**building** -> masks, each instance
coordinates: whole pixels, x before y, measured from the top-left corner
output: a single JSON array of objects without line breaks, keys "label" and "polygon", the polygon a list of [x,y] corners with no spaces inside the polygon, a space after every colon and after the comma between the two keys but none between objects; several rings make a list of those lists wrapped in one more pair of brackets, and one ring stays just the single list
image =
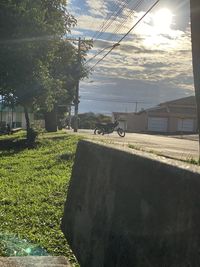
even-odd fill
[{"label": "building", "polygon": [[197,110],[196,105],[195,96],[187,97],[175,100],[162,103],[155,107],[141,111],[137,113],[119,113],[113,112],[113,120],[117,119],[123,127],[128,132],[149,132],[172,133],[196,133],[198,128],[197,123]]},{"label": "building", "polygon": [[[23,107],[19,106],[16,106],[12,108],[4,105],[1,102],[0,104],[0,125],[1,127],[5,127],[8,123],[9,124],[11,128],[21,128],[26,129],[26,123]],[[34,116],[32,112],[29,112],[29,115],[30,123],[33,123],[34,121]]]}]

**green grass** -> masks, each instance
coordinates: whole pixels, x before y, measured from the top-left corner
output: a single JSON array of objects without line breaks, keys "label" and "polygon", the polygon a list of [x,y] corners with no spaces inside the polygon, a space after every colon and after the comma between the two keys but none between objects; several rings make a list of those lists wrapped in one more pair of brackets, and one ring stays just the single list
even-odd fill
[{"label": "green grass", "polygon": [[199,159],[189,158],[185,160],[185,162],[196,165],[200,166],[200,159],[198,160]]},{"label": "green grass", "polygon": [[75,263],[75,259],[69,248],[63,235],[60,229],[60,222],[63,214],[64,204],[66,198],[68,186],[72,168],[75,151],[79,137],[67,135],[66,133],[61,132],[54,134],[44,134],[39,137],[35,148],[29,149],[24,145],[24,133],[18,133],[11,136],[0,136],[0,143],[1,148],[0,155],[0,255],[6,256],[19,255],[26,255],[39,253],[43,255],[60,255],[67,256],[70,261]]},{"label": "green grass", "polygon": [[142,148],[140,146],[132,144],[128,144],[128,147],[132,149],[138,150],[142,150]]}]

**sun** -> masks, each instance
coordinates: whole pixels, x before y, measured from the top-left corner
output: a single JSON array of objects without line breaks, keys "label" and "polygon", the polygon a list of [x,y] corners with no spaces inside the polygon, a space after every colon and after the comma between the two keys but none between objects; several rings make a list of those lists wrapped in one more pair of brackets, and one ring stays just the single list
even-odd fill
[{"label": "sun", "polygon": [[170,32],[171,28],[173,15],[171,11],[167,8],[162,8],[155,13],[153,17],[153,26],[156,32],[162,33],[166,33]]},{"label": "sun", "polygon": [[175,40],[179,35],[180,37],[180,31],[178,32],[177,30],[173,29],[173,25],[175,24],[175,16],[170,9],[166,8],[161,8],[156,11],[149,14],[143,22],[138,29],[138,33],[143,36],[143,44],[144,46],[149,48],[156,47],[160,49],[167,49],[165,50],[173,49],[175,48],[177,44]]}]

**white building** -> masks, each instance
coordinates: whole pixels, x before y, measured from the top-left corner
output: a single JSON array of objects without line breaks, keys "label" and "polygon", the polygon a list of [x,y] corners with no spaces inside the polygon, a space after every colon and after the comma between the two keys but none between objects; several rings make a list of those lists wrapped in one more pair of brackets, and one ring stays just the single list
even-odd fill
[{"label": "white building", "polygon": [[[0,125],[1,127],[5,127],[8,123],[9,124],[11,128],[21,128],[26,129],[26,123],[23,107],[19,106],[16,106],[13,108],[3,105],[5,104],[0,103]],[[34,122],[34,114],[31,112],[29,112],[29,114],[30,124]]]}]

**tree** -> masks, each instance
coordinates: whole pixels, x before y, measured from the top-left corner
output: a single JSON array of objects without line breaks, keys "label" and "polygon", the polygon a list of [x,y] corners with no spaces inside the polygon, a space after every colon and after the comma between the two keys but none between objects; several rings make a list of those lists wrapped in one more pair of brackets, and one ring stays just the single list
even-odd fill
[{"label": "tree", "polygon": [[61,87],[63,80],[59,80],[53,73],[51,64],[55,61],[55,57],[63,41],[63,37],[70,31],[70,27],[75,25],[76,21],[73,16],[69,15],[66,8],[66,0],[15,0],[2,0],[0,4],[0,34],[1,38],[0,45],[0,56],[1,60],[0,67],[0,93],[5,98],[12,97],[15,103],[24,106],[25,115],[27,124],[27,134],[30,126],[27,109],[38,100],[45,97],[50,110],[55,88],[57,94]]},{"label": "tree", "polygon": [[54,47],[53,55],[50,61],[49,66],[44,73],[47,73],[40,78],[43,85],[43,94],[39,95],[39,97],[35,98],[36,109],[41,111],[39,112],[44,114],[45,124],[46,130],[51,131],[56,131],[57,127],[57,116],[58,110],[61,115],[61,111],[66,112],[67,106],[73,102],[75,93],[75,88],[77,81],[84,78],[88,74],[87,69],[84,65],[85,57],[86,53],[91,46],[91,42],[84,41],[84,49],[81,49],[81,57],[78,61],[78,54],[77,47],[65,40],[60,40]]}]

